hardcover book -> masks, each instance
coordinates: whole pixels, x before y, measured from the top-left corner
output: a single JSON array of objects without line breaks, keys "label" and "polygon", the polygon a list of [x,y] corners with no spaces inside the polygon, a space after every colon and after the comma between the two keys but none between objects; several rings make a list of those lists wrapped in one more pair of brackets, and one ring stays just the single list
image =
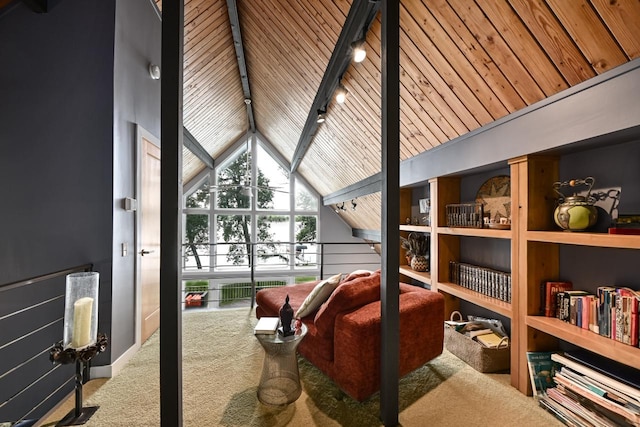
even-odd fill
[{"label": "hardcover book", "polygon": [[[565,291],[561,291],[557,293],[557,317],[561,320],[568,322],[570,322],[575,325],[576,323],[576,316],[575,297],[581,296],[588,295],[588,292],[579,290],[567,290]],[[572,299],[574,303],[573,307],[571,303]]]},{"label": "hardcover book", "polygon": [[261,317],[258,322],[254,328],[254,334],[275,334],[275,333],[279,325],[280,318],[276,317]]},{"label": "hardcover book", "polygon": [[547,317],[556,317],[556,296],[559,292],[573,289],[572,288],[572,282],[564,281],[545,281],[544,308],[544,315]]},{"label": "hardcover book", "polygon": [[598,315],[599,335],[607,337],[611,337],[612,327],[612,322],[611,313],[615,303],[615,288],[610,286],[601,286],[597,288],[598,304]]}]

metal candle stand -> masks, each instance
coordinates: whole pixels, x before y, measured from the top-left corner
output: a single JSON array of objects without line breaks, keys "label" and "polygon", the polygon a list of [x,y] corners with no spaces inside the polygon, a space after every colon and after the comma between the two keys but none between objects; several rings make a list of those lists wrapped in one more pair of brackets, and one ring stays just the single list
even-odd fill
[{"label": "metal candle stand", "polygon": [[99,353],[104,352],[108,344],[108,340],[105,334],[99,333],[95,344],[91,345],[79,350],[71,348],[64,349],[62,341],[53,346],[50,351],[50,359],[53,363],[66,364],[76,362],[75,389],[75,408],[68,413],[56,426],[84,425],[97,410],[99,406],[86,407],[82,407],[83,371],[86,362],[88,362]]}]

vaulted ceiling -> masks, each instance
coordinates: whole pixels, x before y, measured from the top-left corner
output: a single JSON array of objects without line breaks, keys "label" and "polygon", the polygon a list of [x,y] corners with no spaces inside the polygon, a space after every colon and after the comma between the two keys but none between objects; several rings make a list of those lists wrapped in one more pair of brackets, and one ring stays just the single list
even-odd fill
[{"label": "vaulted ceiling", "polygon": [[[400,9],[401,161],[433,148],[640,56],[640,0],[401,0]],[[286,159],[291,161],[316,94],[352,3],[347,0],[236,0],[256,128]],[[184,61],[184,125],[214,159],[250,129],[226,0],[185,0]],[[341,80],[350,93],[345,104],[329,103],[327,121],[319,127],[297,171],[324,196],[380,172],[381,154],[381,22],[378,14],[366,37],[367,58],[363,63],[350,65]],[[380,195],[375,194],[359,200],[358,211],[345,213],[345,220],[356,228],[379,229]],[[186,149],[184,153],[184,179],[185,183],[206,166]]]}]

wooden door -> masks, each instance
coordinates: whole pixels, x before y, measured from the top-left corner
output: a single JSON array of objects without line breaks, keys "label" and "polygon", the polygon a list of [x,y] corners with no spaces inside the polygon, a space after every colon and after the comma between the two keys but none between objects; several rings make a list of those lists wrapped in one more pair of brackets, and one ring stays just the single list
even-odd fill
[{"label": "wooden door", "polygon": [[141,342],[146,341],[152,333],[158,329],[160,320],[160,196],[160,149],[143,135],[141,151],[141,174],[139,218],[140,222],[140,239],[139,250],[137,254],[140,268],[141,304]]}]

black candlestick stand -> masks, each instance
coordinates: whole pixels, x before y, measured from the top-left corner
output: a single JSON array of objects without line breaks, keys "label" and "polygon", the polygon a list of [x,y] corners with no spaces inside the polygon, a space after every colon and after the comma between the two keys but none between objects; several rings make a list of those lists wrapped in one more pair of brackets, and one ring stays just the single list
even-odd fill
[{"label": "black candlestick stand", "polygon": [[61,341],[50,350],[50,360],[54,363],[67,364],[76,362],[75,389],[75,408],[68,413],[56,426],[65,426],[82,425],[86,423],[97,410],[99,406],[83,407],[83,396],[82,392],[83,388],[83,371],[89,361],[99,353],[103,352],[106,349],[108,341],[106,335],[99,333],[96,343],[80,350],[69,348],[64,350]]}]

